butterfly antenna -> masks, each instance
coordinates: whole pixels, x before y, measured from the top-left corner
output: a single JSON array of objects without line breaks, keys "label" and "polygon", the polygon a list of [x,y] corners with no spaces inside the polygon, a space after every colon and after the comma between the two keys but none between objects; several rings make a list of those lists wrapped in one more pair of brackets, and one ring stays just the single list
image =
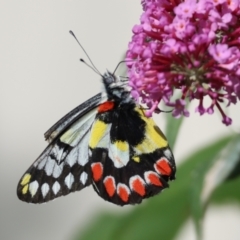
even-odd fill
[{"label": "butterfly antenna", "polygon": [[165,113],[169,113],[173,112],[173,108],[172,110],[167,110],[169,111],[162,110],[159,108],[157,108],[157,110],[156,108],[154,112],[159,113],[164,112]]},{"label": "butterfly antenna", "polygon": [[70,30],[69,32],[75,39],[83,51],[87,57],[91,64],[91,65],[88,64],[82,59],[79,60],[84,63],[98,74],[101,76],[102,76],[102,75],[98,69],[96,67],[89,56],[86,51],[81,44],[73,32],[73,31]]},{"label": "butterfly antenna", "polygon": [[99,73],[99,71],[90,65],[83,59],[81,57],[80,61],[93,70],[94,72],[103,77],[102,74]]},{"label": "butterfly antenna", "polygon": [[[161,108],[157,108],[154,110],[155,111],[153,112],[158,114],[162,112],[165,113],[169,113],[173,112],[173,110],[169,110],[167,111],[159,109]],[[149,110],[149,108],[142,108],[145,110]]]},{"label": "butterfly antenna", "polygon": [[113,73],[114,75],[116,71],[121,64],[126,62],[126,60],[122,60],[124,61],[120,61],[117,65]]}]

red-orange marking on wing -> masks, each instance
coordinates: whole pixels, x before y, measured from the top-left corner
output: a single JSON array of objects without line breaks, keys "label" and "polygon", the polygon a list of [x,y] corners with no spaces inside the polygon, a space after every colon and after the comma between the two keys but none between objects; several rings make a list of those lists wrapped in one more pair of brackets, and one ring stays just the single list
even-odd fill
[{"label": "red-orange marking on wing", "polygon": [[101,163],[94,163],[91,165],[93,176],[94,181],[99,181],[101,179],[103,172],[103,167]]},{"label": "red-orange marking on wing", "polygon": [[121,201],[127,202],[129,197],[129,191],[127,187],[125,185],[121,184],[118,188],[118,193],[119,197],[123,200]]},{"label": "red-orange marking on wing", "polygon": [[132,183],[132,189],[140,195],[143,196],[146,194],[145,189],[145,187],[142,181],[138,178],[137,178],[133,180]]},{"label": "red-orange marking on wing", "polygon": [[149,173],[148,175],[148,179],[151,184],[158,186],[162,186],[162,184],[159,178],[158,179],[158,175],[157,177],[154,173]]},{"label": "red-orange marking on wing", "polygon": [[162,158],[161,159],[157,161],[155,165],[156,171],[163,175],[165,175],[169,176],[172,172],[172,170],[167,160],[168,159]]},{"label": "red-orange marking on wing", "polygon": [[109,196],[112,197],[114,194],[116,190],[115,182],[113,178],[114,177],[106,177],[104,181],[104,185]]},{"label": "red-orange marking on wing", "polygon": [[108,111],[113,109],[114,107],[114,102],[108,101],[107,101],[103,103],[98,106],[98,112],[100,113]]}]

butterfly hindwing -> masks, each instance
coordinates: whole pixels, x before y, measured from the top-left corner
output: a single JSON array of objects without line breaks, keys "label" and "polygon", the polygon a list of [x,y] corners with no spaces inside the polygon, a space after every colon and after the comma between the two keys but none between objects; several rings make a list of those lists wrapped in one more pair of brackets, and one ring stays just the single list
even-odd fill
[{"label": "butterfly hindwing", "polygon": [[128,103],[126,106],[122,105],[121,108],[109,109],[98,114],[92,128],[89,145],[91,153],[90,159],[93,182],[93,186],[96,192],[104,199],[119,205],[132,204],[140,203],[144,199],[152,196],[158,193],[163,189],[168,187],[168,181],[174,179],[175,171],[174,159],[165,137],[160,130],[155,124],[152,119],[146,118],[142,109],[133,104],[131,107]]}]

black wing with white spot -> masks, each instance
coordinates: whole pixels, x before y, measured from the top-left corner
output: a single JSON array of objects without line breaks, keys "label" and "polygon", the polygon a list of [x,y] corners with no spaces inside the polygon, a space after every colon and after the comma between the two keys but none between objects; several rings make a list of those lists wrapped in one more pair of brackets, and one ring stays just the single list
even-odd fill
[{"label": "black wing with white spot", "polygon": [[90,170],[89,171],[90,166],[88,152],[88,145],[91,126],[95,118],[97,107],[101,101],[101,94],[99,94],[80,105],[64,117],[45,133],[45,137],[51,142],[43,152],[26,172],[19,182],[17,189],[17,194],[20,199],[27,202],[36,203],[41,203],[46,202],[55,198],[81,189],[89,185],[91,181],[89,174]]}]

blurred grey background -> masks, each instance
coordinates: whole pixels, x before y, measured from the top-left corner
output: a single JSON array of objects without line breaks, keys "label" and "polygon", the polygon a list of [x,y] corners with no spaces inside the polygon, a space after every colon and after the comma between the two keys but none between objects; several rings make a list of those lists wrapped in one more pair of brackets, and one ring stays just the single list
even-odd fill
[{"label": "blurred grey background", "polygon": [[[101,90],[100,78],[90,69],[78,61],[80,57],[87,58],[68,31],[72,29],[98,68],[102,73],[106,69],[113,70],[122,57],[131,38],[131,30],[134,24],[138,24],[141,11],[140,0],[50,0],[35,1],[25,0],[0,0],[1,5],[0,10],[0,79],[1,83],[0,92],[0,159],[1,163],[0,182],[1,197],[0,204],[0,240],[63,240],[70,239],[78,229],[84,229],[100,212],[113,211],[122,214],[132,210],[132,206],[122,208],[106,202],[99,198],[91,187],[79,192],[42,205],[27,204],[19,201],[16,195],[16,187],[20,177],[46,146],[43,136],[44,132],[61,117],[76,106]],[[239,107],[233,107],[229,110],[234,122],[232,126],[227,128],[221,123],[221,119],[217,113],[212,116],[200,116],[194,112],[194,103],[191,107],[191,117],[185,120],[176,146],[175,155],[178,165],[188,154],[222,136],[239,130]],[[240,209],[238,205],[232,204],[223,208],[212,206],[207,213],[205,221],[204,240],[235,240],[240,238]],[[190,219],[180,232],[177,239],[191,240],[195,239],[193,224]],[[164,116],[156,116],[155,121],[164,130]]]}]

